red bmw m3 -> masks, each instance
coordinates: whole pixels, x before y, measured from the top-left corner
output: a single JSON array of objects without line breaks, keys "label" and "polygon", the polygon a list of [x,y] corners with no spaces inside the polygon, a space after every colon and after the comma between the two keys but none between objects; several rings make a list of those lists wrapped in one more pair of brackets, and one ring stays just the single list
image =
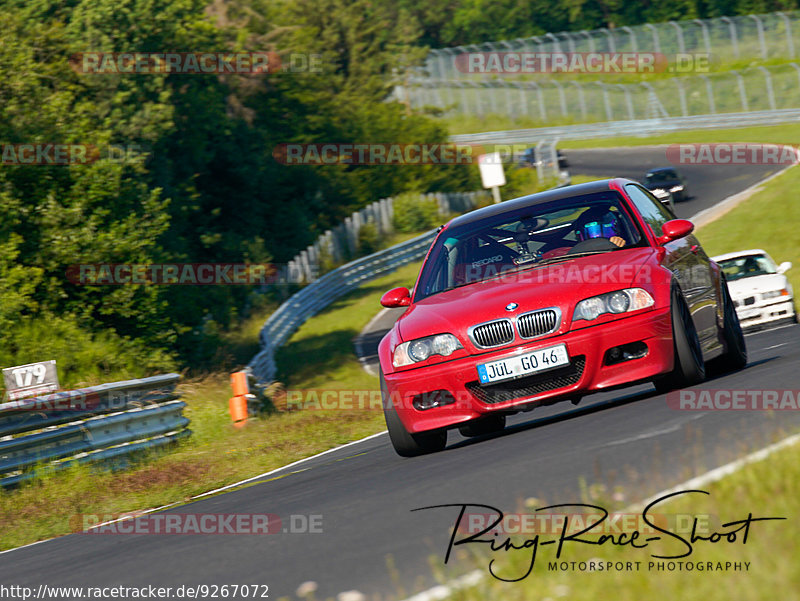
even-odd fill
[{"label": "red bmw m3", "polygon": [[412,456],[444,449],[448,430],[457,428],[467,437],[503,430],[507,415],[566,400],[577,404],[585,394],[652,381],[661,392],[703,381],[707,362],[716,362],[721,370],[741,369],[747,362],[745,342],[722,271],[706,254],[693,234],[693,223],[678,218],[639,183],[619,178],[560,188],[500,203],[462,215],[442,226],[428,252],[412,292],[405,288],[390,289],[380,300],[384,307],[408,307],[379,345],[384,412],[391,441],[399,455]]}]

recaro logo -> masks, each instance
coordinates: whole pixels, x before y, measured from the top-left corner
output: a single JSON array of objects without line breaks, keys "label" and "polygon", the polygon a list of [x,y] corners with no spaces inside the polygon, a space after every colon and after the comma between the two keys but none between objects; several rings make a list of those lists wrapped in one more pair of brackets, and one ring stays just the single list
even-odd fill
[{"label": "recaro logo", "polygon": [[476,261],[475,261],[470,264],[474,267],[502,261],[502,255],[497,255],[495,256]]}]

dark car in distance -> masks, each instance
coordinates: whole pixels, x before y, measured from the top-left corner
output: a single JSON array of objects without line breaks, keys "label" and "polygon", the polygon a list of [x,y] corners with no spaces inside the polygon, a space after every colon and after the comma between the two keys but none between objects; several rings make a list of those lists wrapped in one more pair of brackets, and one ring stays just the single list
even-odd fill
[{"label": "dark car in distance", "polygon": [[[520,156],[518,164],[521,167],[535,168],[539,162],[537,158],[537,149],[533,147],[525,150]],[[558,165],[559,169],[566,169],[569,165],[566,157],[560,150],[556,150]],[[546,163],[551,161],[550,152],[543,152],[543,159]]]},{"label": "dark car in distance", "polygon": [[676,202],[688,200],[689,196],[685,179],[678,171],[671,167],[663,167],[650,170],[646,173],[644,183],[645,187],[653,193],[661,202],[668,203],[671,197]]}]

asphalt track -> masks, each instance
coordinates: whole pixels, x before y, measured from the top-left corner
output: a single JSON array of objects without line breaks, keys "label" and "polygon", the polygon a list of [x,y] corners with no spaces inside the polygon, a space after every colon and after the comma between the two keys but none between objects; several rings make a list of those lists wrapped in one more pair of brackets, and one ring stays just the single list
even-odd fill
[{"label": "asphalt track", "polygon": [[667,159],[666,152],[667,146],[646,146],[630,148],[605,149],[567,150],[563,151],[569,163],[570,173],[601,177],[624,177],[643,182],[646,171],[658,167],[674,167],[685,176],[691,199],[675,204],[675,211],[678,217],[687,218],[754,184],[783,167],[778,166],[758,165],[672,165]]},{"label": "asphalt track", "polygon": [[[580,481],[625,487],[631,500],[640,499],[798,430],[800,412],[684,411],[673,409],[649,385],[586,397],[580,406],[561,404],[512,417],[504,433],[479,440],[467,440],[452,432],[447,450],[434,455],[405,460],[395,455],[385,434],[314,459],[234,491],[187,504],[167,513],[276,513],[286,528],[294,516],[321,515],[322,533],[279,533],[267,536],[233,535],[145,535],[75,534],[0,555],[0,584],[30,586],[172,586],[210,584],[268,584],[270,598],[293,597],[298,585],[309,580],[318,583],[315,599],[335,598],[339,592],[357,590],[370,597],[395,598],[419,591],[435,584],[428,558],[433,557],[445,579],[477,567],[455,556],[447,567],[441,564],[458,510],[446,509],[411,512],[415,508],[448,503],[482,503],[510,512],[531,496],[554,504],[580,501]],[[800,355],[800,327],[794,325],[747,336],[750,359],[747,369],[703,383],[702,389],[795,389]],[[740,181],[718,196],[723,197],[750,184]],[[630,550],[632,560],[648,559],[646,552]],[[750,570],[769,568],[756,556]],[[485,569],[489,554],[478,551],[487,560],[477,566]],[[776,598],[783,589],[780,582],[775,582]],[[64,520],[73,512],[65,507]]]}]

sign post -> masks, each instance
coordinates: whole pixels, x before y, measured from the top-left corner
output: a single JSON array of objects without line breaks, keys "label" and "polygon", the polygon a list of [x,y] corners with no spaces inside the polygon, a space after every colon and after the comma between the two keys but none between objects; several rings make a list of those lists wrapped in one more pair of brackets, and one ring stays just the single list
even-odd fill
[{"label": "sign post", "polygon": [[478,164],[482,182],[482,186],[486,189],[491,189],[495,203],[501,202],[499,187],[506,184],[506,180],[503,167],[501,154],[498,152],[478,156]]}]

